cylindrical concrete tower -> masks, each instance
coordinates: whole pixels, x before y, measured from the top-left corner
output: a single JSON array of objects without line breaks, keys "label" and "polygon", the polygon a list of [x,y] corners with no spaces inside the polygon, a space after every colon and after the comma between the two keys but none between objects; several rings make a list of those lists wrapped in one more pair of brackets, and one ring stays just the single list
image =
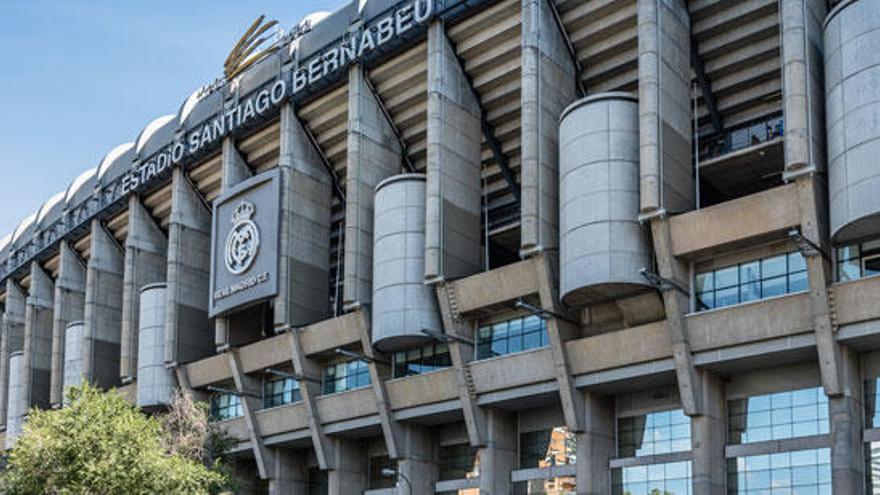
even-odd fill
[{"label": "cylindrical concrete tower", "polygon": [[82,381],[82,364],[81,345],[85,323],[82,321],[76,321],[68,324],[66,328],[64,351],[64,360],[63,383],[65,398],[63,403],[67,404],[66,393],[67,387],[80,385]]},{"label": "cylindrical concrete tower", "polygon": [[137,389],[137,406],[147,408],[168,405],[173,387],[173,382],[169,371],[164,364],[164,344],[166,284],[162,283],[146,285],[141,289],[140,298],[138,348]]},{"label": "cylindrical concrete tower", "polygon": [[570,307],[580,307],[595,302],[623,297],[645,291],[646,285],[638,270],[650,266],[650,250],[646,232],[638,222],[639,206],[639,146],[638,103],[636,97],[628,93],[615,92],[593,95],[575,102],[562,112],[560,119],[560,283],[563,302]]},{"label": "cylindrical concrete tower", "polygon": [[880,47],[880,0],[848,0],[838,5],[826,18],[824,32],[826,114],[828,149],[831,235],[836,243],[842,243],[880,232],[880,122],[880,59],[877,54]]},{"label": "cylindrical concrete tower", "polygon": [[24,419],[23,416],[27,411],[23,403],[22,390],[24,375],[22,368],[23,355],[23,351],[17,351],[10,354],[9,361],[9,376],[7,400],[8,407],[7,411],[5,448],[10,449],[21,434]]},{"label": "cylindrical concrete tower", "polygon": [[373,344],[382,351],[389,351],[429,342],[429,338],[421,330],[443,331],[433,289],[424,283],[425,216],[426,178],[421,174],[403,174],[391,177],[379,183],[376,188],[374,215],[373,288],[372,336]]}]

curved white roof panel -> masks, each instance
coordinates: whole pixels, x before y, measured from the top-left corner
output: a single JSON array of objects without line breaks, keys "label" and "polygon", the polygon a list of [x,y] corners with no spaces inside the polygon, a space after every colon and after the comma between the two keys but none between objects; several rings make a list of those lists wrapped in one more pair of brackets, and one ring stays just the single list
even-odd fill
[{"label": "curved white roof panel", "polygon": [[28,237],[24,234],[32,232],[36,221],[37,213],[38,212],[34,212],[23,220],[16,229],[12,235],[11,242],[14,245],[16,245],[18,241],[24,237]]},{"label": "curved white roof panel", "polygon": [[55,217],[60,215],[64,205],[63,200],[67,191],[62,191],[57,193],[44,203],[40,209],[39,209],[36,222],[38,227],[43,225],[44,220],[52,221]]},{"label": "curved white roof panel", "polygon": [[205,96],[201,96],[202,90],[200,89],[191,94],[183,104],[178,113],[178,124],[184,126],[188,123],[198,123],[204,120],[222,108],[223,100],[224,88],[222,87]]},{"label": "curved white roof panel", "polygon": [[103,184],[107,183],[126,172],[129,168],[134,157],[134,143],[129,142],[117,146],[107,153],[98,168],[98,181]]},{"label": "curved white roof panel", "polygon": [[327,11],[317,11],[312,13],[305,16],[300,22],[301,27],[306,24],[313,27],[319,23],[323,20],[331,15],[331,12]]},{"label": "curved white roof panel", "polygon": [[136,141],[135,152],[140,156],[145,158],[155,152],[158,145],[165,144],[166,141],[170,141],[172,134],[173,136],[175,115],[170,114],[158,117],[145,126],[139,135]]},{"label": "curved white roof panel", "polygon": [[[0,240],[0,258],[5,257],[5,252],[9,246],[11,242],[12,234],[8,234]],[[0,259],[0,262],[2,262],[2,259]]]},{"label": "curved white roof panel", "polygon": [[[74,180],[66,191],[65,200],[65,204],[68,206],[72,205],[74,200],[79,198],[83,194],[78,194],[83,188],[83,186],[93,186],[96,179],[97,168],[91,168],[81,174]],[[91,187],[88,187],[84,190],[90,192]]]}]

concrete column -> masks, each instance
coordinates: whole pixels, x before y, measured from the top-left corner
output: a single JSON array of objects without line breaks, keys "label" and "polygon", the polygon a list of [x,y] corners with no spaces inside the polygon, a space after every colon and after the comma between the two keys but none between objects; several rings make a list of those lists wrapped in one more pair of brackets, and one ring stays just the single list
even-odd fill
[{"label": "concrete column", "polygon": [[558,146],[558,120],[562,110],[577,98],[576,71],[563,38],[547,2],[543,0],[521,0],[522,6],[521,169],[521,254],[528,255],[545,250],[557,250],[559,245],[558,228],[559,205]]},{"label": "concrete column", "polygon": [[637,0],[639,69],[640,170],[641,213],[649,215],[661,209],[676,213],[691,210],[694,205],[694,187],[691,138],[690,25],[688,10],[683,0]]},{"label": "concrete column", "polygon": [[482,148],[481,109],[448,41],[443,23],[435,20],[428,28],[428,47],[427,164],[425,262],[425,280],[431,282],[461,278],[480,271],[482,198],[481,193]]},{"label": "concrete column", "polygon": [[511,471],[517,468],[517,455],[518,433],[516,416],[503,410],[487,410],[487,432],[486,447],[480,460],[480,493],[495,494],[506,494],[512,492]]},{"label": "concrete column", "polygon": [[62,240],[59,245],[59,264],[58,275],[55,281],[54,307],[53,314],[51,380],[50,387],[50,402],[53,407],[61,407],[63,399],[64,354],[66,330],[68,324],[74,321],[82,321],[84,316],[86,269],[82,261],[66,241]]},{"label": "concrete column", "polygon": [[209,336],[213,333],[213,326],[207,316],[211,246],[211,215],[181,168],[175,167],[172,176],[172,201],[168,235],[167,292],[165,342],[165,364],[190,362],[213,353],[215,349]]},{"label": "concrete column", "polygon": [[412,491],[405,482],[399,484],[398,495],[416,495],[428,493],[433,493],[438,474],[437,465],[435,461],[433,436],[428,428],[419,425],[409,424],[403,424],[401,430],[399,445],[401,456],[398,460],[398,471],[412,483]]},{"label": "concrete column", "polygon": [[35,406],[45,409],[50,405],[49,395],[52,354],[53,313],[55,288],[51,279],[37,262],[32,262],[29,295],[26,300],[26,308],[22,365],[23,373],[22,377],[21,400],[25,407]]},{"label": "concrete column", "polygon": [[141,203],[136,194],[129,198],[128,216],[128,231],[125,243],[125,251],[123,281],[121,354],[120,359],[120,379],[125,383],[135,378],[137,371],[140,303],[140,290],[144,286],[165,281],[167,258],[167,242],[164,234]]},{"label": "concrete column", "polygon": [[306,411],[310,435],[318,464],[321,469],[331,469],[334,456],[334,444],[328,436],[324,433],[322,423],[317,405],[317,398],[321,393],[322,369],[320,363],[307,357],[300,341],[300,329],[294,329],[288,332],[292,366],[296,375],[303,378],[299,380],[301,395]]},{"label": "concrete column", "polygon": [[727,430],[725,394],[722,381],[716,376],[703,370],[701,374],[703,414],[691,417],[692,451],[692,483],[694,495],[711,495],[726,492],[727,470],[726,466],[725,449]]},{"label": "concrete column", "polygon": [[585,403],[585,416],[583,432],[577,434],[577,486],[579,494],[588,495],[610,495],[611,481],[609,463],[615,452],[615,419],[613,401],[610,397],[603,396],[594,392],[585,392],[583,395]]},{"label": "concrete column", "polygon": [[110,388],[118,384],[120,350],[124,260],[124,255],[117,242],[107,231],[99,220],[93,219],[91,225],[90,251],[87,268],[84,316],[84,327],[82,343],[82,371],[84,379],[103,388]]},{"label": "concrete column", "polygon": [[[248,178],[252,175],[251,170],[244,159],[240,154],[237,149],[233,138],[227,136],[222,143],[221,166],[221,194],[225,193],[234,185]],[[219,352],[226,348],[232,340],[238,340],[231,338],[232,326],[232,322],[227,318],[223,317],[219,317],[214,320],[215,332],[215,346]]]},{"label": "concrete column", "polygon": [[401,171],[401,151],[399,143],[392,129],[367,85],[362,66],[355,64],[349,70],[349,107],[346,186],[343,307],[347,311],[371,302],[372,282],[373,210],[375,187],[380,181]]},{"label": "concrete column", "polygon": [[7,423],[9,376],[9,356],[14,352],[23,350],[26,304],[26,298],[20,287],[9,277],[6,282],[6,295],[2,334],[2,347],[0,347],[0,427],[6,428]]},{"label": "concrete column", "polygon": [[785,178],[789,179],[799,174],[825,170],[825,147],[825,105],[823,63],[823,24],[826,14],[826,2],[819,0],[780,0],[782,74],[783,80],[783,105],[785,124]]},{"label": "concrete column", "polygon": [[325,319],[329,311],[330,237],[332,195],[332,182],[295,112],[292,104],[286,104],[281,108],[279,169],[281,186],[280,238],[279,249],[279,292],[274,304],[274,322],[276,326],[303,326]]},{"label": "concrete column", "polygon": [[841,366],[842,394],[829,399],[830,442],[831,446],[832,481],[834,493],[861,493],[864,481],[864,446],[862,436],[864,418],[862,384],[858,354],[848,348],[844,348],[841,353],[842,361]]},{"label": "concrete column", "polygon": [[336,437],[333,441],[333,456],[330,463],[330,470],[328,474],[328,493],[344,495],[363,493],[369,487],[368,456],[361,442],[355,439]]},{"label": "concrete column", "polygon": [[309,495],[308,476],[308,456],[306,450],[294,450],[282,448],[273,448],[270,454],[273,458],[274,471],[269,481],[268,491],[270,495]]}]

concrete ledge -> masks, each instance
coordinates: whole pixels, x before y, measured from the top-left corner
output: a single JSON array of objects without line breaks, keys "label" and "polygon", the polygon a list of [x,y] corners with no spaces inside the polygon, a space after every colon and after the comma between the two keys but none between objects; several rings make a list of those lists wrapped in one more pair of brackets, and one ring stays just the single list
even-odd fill
[{"label": "concrete ledge", "polygon": [[613,459],[609,462],[609,467],[613,469],[618,468],[637,466],[652,464],[658,464],[685,461],[692,459],[692,452],[687,451],[659,454],[637,457],[632,457]]},{"label": "concrete ledge", "polygon": [[341,392],[329,395],[318,396],[315,403],[318,410],[318,415],[324,424],[377,414],[377,410],[375,400],[371,387],[365,387],[357,389]]},{"label": "concrete ledge", "polygon": [[518,262],[452,282],[450,286],[458,303],[458,310],[463,315],[478,310],[501,304],[515,301],[517,298],[536,293],[538,289],[538,282],[533,262],[528,260]]},{"label": "concrete ledge", "polygon": [[295,403],[256,411],[256,418],[262,435],[267,436],[295,430],[308,429],[308,424],[307,411],[305,405],[300,401]]},{"label": "concrete ledge", "polygon": [[191,387],[197,388],[232,379],[232,374],[229,367],[228,358],[223,354],[220,354],[187,364],[185,368]]},{"label": "concrete ledge", "polygon": [[566,343],[567,351],[571,365],[571,372],[576,375],[588,373],[666,358],[672,355],[669,337],[665,320],[640,326],[570,341]]},{"label": "concrete ledge", "polygon": [[795,184],[789,184],[698,210],[671,217],[670,224],[673,254],[678,257],[719,248],[728,248],[734,245],[785,231],[789,228],[800,224],[800,215]]},{"label": "concrete ledge", "polygon": [[442,370],[386,381],[386,388],[390,401],[392,410],[397,410],[439,402],[459,399],[458,390],[454,370],[448,368]]},{"label": "concrete ledge", "polygon": [[480,478],[476,476],[476,478],[448,480],[438,481],[435,485],[435,492],[456,492],[460,490],[478,489],[480,485]]},{"label": "concrete ledge", "polygon": [[831,290],[834,300],[834,307],[836,315],[836,324],[841,325],[876,319],[880,318],[880,306],[877,297],[880,292],[880,275],[857,280],[833,284]]},{"label": "concrete ledge", "polygon": [[493,358],[471,362],[470,365],[475,389],[477,393],[483,393],[551,380],[555,379],[550,348],[541,348]]},{"label": "concrete ledge", "polygon": [[511,482],[525,481],[537,479],[546,479],[558,477],[572,477],[576,475],[576,466],[572,464],[568,465],[561,465],[542,468],[521,469],[512,471],[511,476]]},{"label": "concrete ledge", "polygon": [[231,437],[241,442],[249,442],[250,438],[246,422],[244,416],[233,418],[217,422],[219,427],[227,433]]},{"label": "concrete ledge", "polygon": [[304,352],[308,356],[332,350],[346,345],[360,342],[361,336],[358,330],[363,321],[364,316],[359,312],[351,312],[332,319],[324,320],[311,325],[302,330],[300,337]]},{"label": "concrete ledge", "polygon": [[729,458],[734,457],[769,454],[797,450],[803,450],[830,447],[830,439],[828,434],[819,435],[778,440],[735,445],[727,445],[725,448],[725,456]]}]

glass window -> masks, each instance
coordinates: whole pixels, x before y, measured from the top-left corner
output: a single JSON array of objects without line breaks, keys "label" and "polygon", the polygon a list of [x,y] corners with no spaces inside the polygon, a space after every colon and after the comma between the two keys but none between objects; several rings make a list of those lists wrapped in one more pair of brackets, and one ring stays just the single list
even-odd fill
[{"label": "glass window", "polygon": [[617,437],[618,457],[634,457],[685,451],[691,450],[691,441],[690,418],[684,414],[682,409],[651,413],[643,415],[618,419],[618,432]]},{"label": "glass window", "polygon": [[691,495],[691,461],[682,461],[673,463],[655,464],[612,469],[612,494],[617,495],[650,495],[654,494],[673,495]]},{"label": "glass window", "polygon": [[880,391],[880,379],[871,379],[865,381],[865,412],[866,428],[880,428],[880,394],[877,393]]},{"label": "glass window", "polygon": [[837,276],[839,281],[854,280],[869,276],[880,274],[880,239],[876,239],[867,242],[859,243],[841,247],[837,249]]},{"label": "glass window", "polygon": [[722,307],[800,291],[808,290],[808,281],[805,261],[800,252],[794,251],[789,253],[774,256],[696,274],[695,283],[697,311]]},{"label": "glass window", "polygon": [[263,408],[269,408],[301,401],[301,397],[298,381],[292,378],[283,378],[281,379],[269,380],[264,382],[263,393]]},{"label": "glass window", "polygon": [[564,477],[557,477],[545,479],[535,479],[513,483],[513,495],[576,495],[576,478],[572,476],[566,476]]},{"label": "glass window", "polygon": [[477,359],[483,359],[548,346],[548,339],[546,329],[546,323],[542,318],[533,315],[479,327],[477,334]]},{"label": "glass window", "polygon": [[350,361],[332,364],[325,367],[323,389],[323,394],[330,394],[365,387],[370,385],[370,378],[367,364],[359,360]]},{"label": "glass window", "polygon": [[728,460],[728,495],[745,494],[778,493],[831,494],[831,480],[830,449],[823,449],[804,450],[772,454],[740,457]]},{"label": "glass window", "polygon": [[829,432],[828,409],[828,399],[819,387],[750,397],[745,399],[728,401],[728,442],[733,445],[824,434]]},{"label": "glass window", "polygon": [[468,444],[455,444],[457,445],[444,446],[439,448],[439,480],[451,480],[476,478],[480,476],[479,459],[479,449]]},{"label": "glass window", "polygon": [[216,420],[224,420],[242,416],[243,413],[240,396],[233,394],[216,394],[211,397],[210,404],[210,416]]},{"label": "glass window", "polygon": [[871,494],[880,493],[880,442],[870,442],[865,445],[865,460],[866,464],[865,468],[866,480],[866,493]]},{"label": "glass window", "polygon": [[450,367],[452,363],[447,343],[439,343],[424,347],[395,352],[392,356],[393,366],[393,377],[397,378],[429,372],[444,368]]},{"label": "glass window", "polygon": [[519,434],[519,469],[548,467],[558,465],[574,464],[576,460],[576,443],[575,434],[566,427],[555,427],[551,429],[530,432]]},{"label": "glass window", "polygon": [[382,469],[390,468],[396,471],[397,467],[396,461],[392,460],[387,456],[378,456],[369,458],[369,488],[373,489],[392,488],[396,486],[397,481],[396,476],[382,476]]}]

